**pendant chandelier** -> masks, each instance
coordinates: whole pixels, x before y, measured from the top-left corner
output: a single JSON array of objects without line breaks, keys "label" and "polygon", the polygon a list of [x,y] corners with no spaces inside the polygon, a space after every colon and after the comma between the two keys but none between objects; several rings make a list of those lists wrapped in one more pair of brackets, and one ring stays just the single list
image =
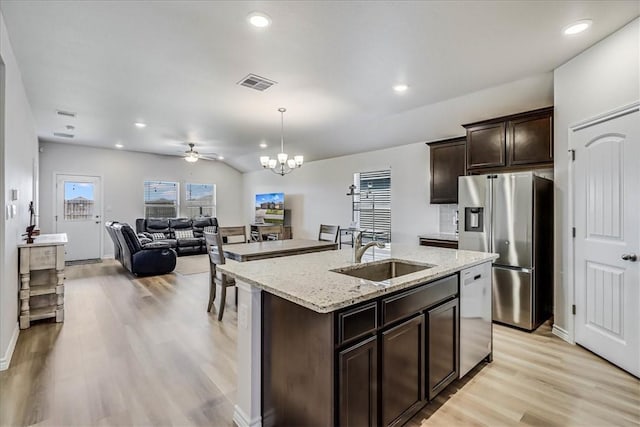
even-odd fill
[{"label": "pendant chandelier", "polygon": [[302,155],[296,155],[291,158],[284,152],[284,112],[286,112],[286,108],[279,108],[278,110],[281,114],[281,149],[277,157],[273,159],[268,156],[260,156],[260,162],[263,168],[268,169],[277,174],[283,176],[302,166],[304,159]]}]

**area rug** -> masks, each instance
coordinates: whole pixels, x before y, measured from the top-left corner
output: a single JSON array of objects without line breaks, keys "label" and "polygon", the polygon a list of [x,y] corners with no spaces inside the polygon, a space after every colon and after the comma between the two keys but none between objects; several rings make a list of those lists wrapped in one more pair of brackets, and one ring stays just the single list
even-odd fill
[{"label": "area rug", "polygon": [[174,271],[182,275],[200,274],[201,273],[209,272],[209,263],[207,254],[201,254],[199,255],[182,256],[177,258],[176,267]]}]

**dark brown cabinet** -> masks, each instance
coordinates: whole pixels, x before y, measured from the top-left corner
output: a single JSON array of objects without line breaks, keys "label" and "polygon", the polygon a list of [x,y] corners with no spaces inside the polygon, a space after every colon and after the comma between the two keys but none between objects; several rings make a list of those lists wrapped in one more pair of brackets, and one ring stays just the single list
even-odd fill
[{"label": "dark brown cabinet", "polygon": [[420,315],[383,332],[381,336],[381,424],[385,426],[401,425],[409,419],[422,405],[425,399],[424,382],[424,360],[425,346],[424,315]]},{"label": "dark brown cabinet", "polygon": [[465,176],[465,149],[466,137],[460,137],[451,139],[429,143],[430,155],[430,202],[433,204],[448,204],[457,203],[458,197],[458,176]]},{"label": "dark brown cabinet", "polygon": [[476,125],[467,129],[466,147],[467,165],[467,169],[482,168],[501,167],[505,166],[506,148],[505,122],[493,123]]},{"label": "dark brown cabinet", "polygon": [[428,375],[428,396],[431,401],[438,393],[459,376],[459,303],[457,298],[427,311],[428,361],[427,365]]},{"label": "dark brown cabinet", "polygon": [[378,355],[377,338],[374,336],[354,346],[339,352],[338,358],[339,406],[339,425],[346,426],[377,426],[378,401],[377,366]]},{"label": "dark brown cabinet", "polygon": [[451,275],[328,313],[318,313],[267,292],[262,293],[262,415],[271,425],[338,426],[398,426],[404,424],[453,379],[457,378],[458,338],[457,331],[458,325],[457,299],[459,284],[459,273]]},{"label": "dark brown cabinet", "polygon": [[466,165],[467,171],[497,171],[501,169],[520,169],[533,166],[534,167],[553,166],[553,107],[546,108],[464,125],[467,130],[466,145]]},{"label": "dark brown cabinet", "polygon": [[534,114],[518,119],[508,121],[508,140],[512,142],[509,146],[509,165],[523,165],[543,163],[549,163],[553,161],[553,135],[552,112],[551,111],[540,114]]},{"label": "dark brown cabinet", "polygon": [[438,247],[452,249],[458,249],[458,240],[446,240],[430,238],[419,237],[419,243],[421,246],[425,246]]}]

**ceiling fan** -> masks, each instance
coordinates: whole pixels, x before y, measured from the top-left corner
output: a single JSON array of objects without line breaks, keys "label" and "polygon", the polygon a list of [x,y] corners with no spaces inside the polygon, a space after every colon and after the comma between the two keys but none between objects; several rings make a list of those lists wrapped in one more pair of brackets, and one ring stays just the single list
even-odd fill
[{"label": "ceiling fan", "polygon": [[223,158],[215,153],[200,153],[194,149],[196,145],[193,143],[188,143],[189,149],[184,152],[185,156],[184,157],[186,161],[192,163],[196,162],[200,159],[209,160],[222,160]]}]

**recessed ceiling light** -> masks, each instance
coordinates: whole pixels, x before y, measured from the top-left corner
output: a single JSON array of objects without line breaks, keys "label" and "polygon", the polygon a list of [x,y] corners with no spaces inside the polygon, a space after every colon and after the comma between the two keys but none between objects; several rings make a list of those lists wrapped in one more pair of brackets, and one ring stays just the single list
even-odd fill
[{"label": "recessed ceiling light", "polygon": [[250,24],[256,27],[261,28],[268,27],[271,23],[271,18],[267,15],[263,13],[259,12],[253,12],[248,15],[248,20]]},{"label": "recessed ceiling light", "polygon": [[263,142],[264,143],[261,143],[259,144],[260,148],[267,148],[268,146],[267,144]]},{"label": "recessed ceiling light", "polygon": [[224,156],[218,156],[218,158],[217,156],[218,160],[224,160]]},{"label": "recessed ceiling light", "polygon": [[575,22],[568,26],[563,29],[563,33],[566,35],[574,35],[582,32],[588,29],[592,25],[592,21],[588,19],[583,19],[585,20],[580,20]]},{"label": "recessed ceiling light", "polygon": [[124,147],[124,145],[120,143],[117,143],[116,142],[115,147],[120,149]]},{"label": "recessed ceiling light", "polygon": [[402,93],[407,91],[408,87],[408,85],[404,84],[398,84],[393,86],[393,90],[398,93]]},{"label": "recessed ceiling light", "polygon": [[137,128],[145,128],[147,125],[145,123],[141,122],[136,122],[135,125]]}]

